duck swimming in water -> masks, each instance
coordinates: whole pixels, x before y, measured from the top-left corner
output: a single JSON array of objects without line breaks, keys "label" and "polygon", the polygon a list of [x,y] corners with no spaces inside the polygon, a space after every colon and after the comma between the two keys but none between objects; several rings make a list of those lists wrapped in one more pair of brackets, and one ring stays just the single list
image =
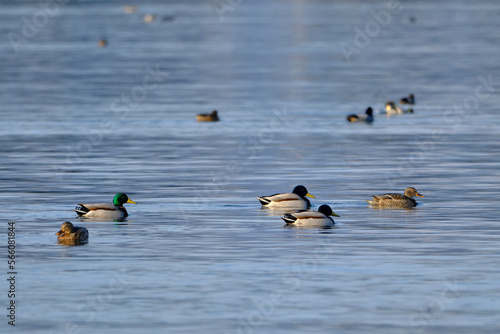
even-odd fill
[{"label": "duck swimming in water", "polygon": [[325,204],[320,206],[317,212],[311,211],[302,212],[296,213],[286,213],[282,219],[286,222],[287,226],[306,227],[329,227],[334,225],[334,220],[330,217],[333,216],[340,217],[332,211],[330,206]]},{"label": "duck swimming in water", "polygon": [[58,241],[62,243],[80,243],[87,242],[89,237],[88,231],[85,227],[81,227],[75,226],[70,222],[64,222],[61,227],[60,231],[55,234],[58,236]]},{"label": "duck swimming in water", "polygon": [[197,121],[200,122],[210,122],[219,121],[219,118],[216,110],[215,110],[211,112],[213,113],[207,114],[198,114],[196,117]]},{"label": "duck swimming in water", "polygon": [[311,207],[311,203],[306,197],[316,198],[314,196],[310,195],[305,187],[301,185],[297,185],[291,193],[282,193],[266,196],[257,197],[261,203],[263,207],[286,208],[291,208],[299,210],[305,210]]},{"label": "duck swimming in water", "polygon": [[414,95],[412,94],[411,94],[407,97],[405,97],[400,100],[400,104],[407,104],[414,105],[415,103]]},{"label": "duck swimming in water", "polygon": [[410,109],[405,110],[396,105],[394,102],[390,101],[387,101],[385,105],[386,114],[389,115],[400,114],[409,113],[413,113],[413,111],[414,110]]},{"label": "duck swimming in water", "polygon": [[83,218],[100,219],[111,219],[113,220],[122,219],[128,216],[128,211],[124,208],[123,204],[128,203],[137,204],[137,203],[129,199],[127,195],[123,193],[118,193],[114,198],[112,203],[85,204],[79,203],[77,207],[74,210],[79,216]]},{"label": "duck swimming in water", "polygon": [[347,121],[352,122],[365,122],[369,123],[373,122],[374,118],[373,117],[373,110],[370,106],[369,108],[367,108],[364,114],[352,114],[347,116]]},{"label": "duck swimming in water", "polygon": [[414,207],[418,204],[413,198],[414,196],[423,197],[423,195],[419,194],[417,190],[413,187],[409,187],[405,189],[404,194],[394,193],[390,193],[379,195],[373,195],[373,200],[367,200],[368,203],[372,205],[381,206],[404,207]]}]

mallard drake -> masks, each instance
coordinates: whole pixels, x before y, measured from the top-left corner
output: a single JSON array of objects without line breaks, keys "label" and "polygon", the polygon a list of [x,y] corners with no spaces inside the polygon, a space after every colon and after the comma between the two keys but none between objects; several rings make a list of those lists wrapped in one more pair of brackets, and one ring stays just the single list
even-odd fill
[{"label": "mallard drake", "polygon": [[373,122],[373,110],[370,106],[369,108],[367,108],[364,114],[352,114],[347,116],[347,121],[352,122],[366,122],[368,123]]},{"label": "mallard drake", "polygon": [[266,196],[257,197],[260,202],[264,207],[286,208],[293,208],[299,210],[305,210],[311,207],[311,203],[306,197],[316,198],[308,193],[307,189],[303,185],[298,185],[293,189],[292,193],[282,193]]},{"label": "mallard drake", "polygon": [[119,193],[113,198],[113,203],[85,204],[79,203],[77,207],[74,210],[79,216],[84,218],[105,219],[122,219],[128,216],[127,211],[122,204],[129,203],[137,204],[137,203],[129,199],[127,195],[123,193]]},{"label": "mallard drake", "polygon": [[413,111],[414,110],[410,109],[405,110],[396,105],[394,102],[390,101],[387,101],[385,105],[386,114],[389,115],[398,114],[409,113],[413,113]]},{"label": "mallard drake", "polygon": [[308,227],[328,227],[334,225],[334,220],[329,216],[334,216],[339,217],[339,215],[335,214],[332,210],[330,206],[324,204],[320,206],[317,212],[313,211],[309,211],[296,213],[286,213],[282,219],[286,222],[287,226]]},{"label": "mallard drake", "polygon": [[419,194],[417,190],[413,187],[409,187],[405,189],[404,194],[395,193],[391,193],[379,195],[375,196],[374,194],[372,200],[367,200],[368,203],[372,205],[385,206],[408,207],[414,207],[418,204],[413,198],[414,196],[423,197],[423,195]]},{"label": "mallard drake", "polygon": [[197,121],[200,122],[208,122],[219,121],[219,118],[215,109],[212,113],[208,114],[198,114],[196,117]]},{"label": "mallard drake", "polygon": [[84,242],[88,241],[89,236],[89,232],[85,227],[81,227],[75,226],[70,222],[64,222],[61,227],[60,231],[55,234],[58,236],[58,241],[62,243],[77,243]]},{"label": "mallard drake", "polygon": [[414,105],[415,103],[414,95],[412,94],[411,94],[407,97],[405,97],[401,99],[399,103],[402,104],[407,104]]}]

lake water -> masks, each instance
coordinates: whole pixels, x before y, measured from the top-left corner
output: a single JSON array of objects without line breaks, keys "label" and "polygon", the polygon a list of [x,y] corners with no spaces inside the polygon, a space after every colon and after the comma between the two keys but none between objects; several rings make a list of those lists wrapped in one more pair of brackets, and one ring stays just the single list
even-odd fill
[{"label": "lake water", "polygon": [[[137,1],[137,13],[124,14],[122,1],[73,1],[52,7],[51,15],[44,15],[36,1],[0,1],[0,76],[1,244],[4,253],[3,276],[7,278],[7,221],[16,222],[16,329],[7,324],[8,282],[2,278],[2,332],[45,333],[201,333],[494,333],[500,331],[500,253],[499,249],[500,121],[497,108],[500,103],[500,4],[496,1],[465,2],[403,1],[396,10],[386,1],[242,1],[209,2]],[[262,209],[255,196],[289,191],[303,183],[314,196],[312,210],[328,203],[338,215],[334,229],[285,229],[281,212]],[[72,210],[77,203],[110,202],[117,192],[126,192],[138,205],[127,205],[130,216],[123,222],[78,220]],[[365,201],[375,194],[401,191],[412,185],[425,195],[414,210],[382,210],[369,207]],[[59,245],[55,235],[65,219],[90,230],[90,243],[75,247]],[[413,92],[416,98],[415,113],[388,117],[380,114],[387,100],[397,100]],[[346,123],[346,114],[363,112],[370,105],[377,111],[373,125]],[[219,110],[220,123],[197,123],[194,115]],[[156,21],[144,23],[143,15],[156,13]],[[109,42],[105,48],[96,46],[103,37]]]}]

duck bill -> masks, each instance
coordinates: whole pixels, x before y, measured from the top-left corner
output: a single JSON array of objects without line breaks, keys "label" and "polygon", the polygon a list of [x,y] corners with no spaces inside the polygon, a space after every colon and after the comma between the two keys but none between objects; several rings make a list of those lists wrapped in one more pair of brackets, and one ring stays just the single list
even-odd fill
[{"label": "duck bill", "polygon": [[306,196],[311,198],[315,198],[316,197],[312,195],[308,193],[307,192]]},{"label": "duck bill", "polygon": [[332,212],[331,216],[340,217],[339,215],[333,212]]},{"label": "duck bill", "polygon": [[423,197],[424,197],[424,196],[418,193],[414,196]]},{"label": "duck bill", "polygon": [[133,201],[130,199],[129,200],[128,198],[127,203],[136,204],[137,204],[137,203]]},{"label": "duck bill", "polygon": [[60,231],[55,234],[58,236],[62,234],[64,233],[60,230]]}]

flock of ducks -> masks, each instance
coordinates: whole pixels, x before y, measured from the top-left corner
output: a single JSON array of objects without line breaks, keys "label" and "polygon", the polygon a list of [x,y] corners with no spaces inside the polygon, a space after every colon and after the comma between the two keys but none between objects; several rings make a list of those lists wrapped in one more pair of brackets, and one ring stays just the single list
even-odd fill
[{"label": "flock of ducks", "polygon": [[[360,114],[351,114],[346,117],[347,121],[352,122],[361,122],[370,123],[374,122],[373,109],[369,106],[364,113]],[[392,101],[387,101],[385,105],[385,114],[389,116],[399,114],[409,113],[413,113],[413,109],[404,109],[400,107]],[[196,120],[199,122],[214,122],[219,121],[218,112],[215,110],[208,114],[200,114],[196,115]],[[399,102],[401,104],[405,104],[414,105],[415,103],[414,95],[412,93],[407,97],[402,98]]]},{"label": "flock of ducks", "polygon": [[[347,121],[352,122],[361,122],[370,123],[374,121],[373,111],[374,110],[370,107],[366,109],[365,113],[361,114],[351,114],[346,117]],[[389,116],[399,114],[409,113],[413,113],[413,109],[410,108],[406,109],[401,108],[397,104],[392,101],[387,101],[385,105],[385,114]],[[411,94],[407,97],[403,97],[399,102],[401,104],[415,105],[415,99],[413,94]]]},{"label": "flock of ducks", "polygon": [[[257,197],[263,207],[286,211],[282,218],[287,226],[306,227],[331,227],[335,223],[331,216],[339,217],[328,205],[322,204],[317,211],[308,211],[312,205],[307,197],[314,198],[303,185],[298,185],[289,193],[281,193]],[[112,203],[105,203],[89,204],[79,203],[74,210],[80,218],[121,220],[127,217],[128,213],[123,204],[128,203],[137,204],[124,193],[117,193],[114,198]],[[373,199],[367,201],[371,206],[386,207],[414,208],[417,204],[413,197],[425,197],[412,187],[407,187],[403,194],[391,193],[373,196]],[[59,242],[68,245],[75,245],[86,243],[89,237],[88,230],[84,227],[75,226],[70,222],[63,222],[60,231],[56,233]],[[350,122],[373,122],[373,109],[369,106],[364,114],[348,115],[346,119]],[[385,105],[385,111],[387,115],[413,113],[412,109],[403,109],[390,100]],[[214,122],[220,120],[216,109],[209,114],[199,114],[195,116],[198,122]],[[414,95],[410,94],[409,96],[401,99],[400,104],[415,105]]]},{"label": "flock of ducks", "polygon": [[[297,185],[291,193],[281,193],[268,196],[257,197],[263,207],[279,209],[286,211],[295,210],[295,212],[286,212],[282,218],[285,222],[286,226],[307,227],[318,227],[323,228],[333,226],[335,222],[330,216],[340,217],[332,211],[331,207],[325,204],[321,205],[317,212],[311,211],[304,211],[311,207],[311,203],[306,197],[314,198],[303,185]],[[372,200],[366,200],[370,205],[380,207],[413,208],[418,204],[413,198],[414,196],[423,197],[414,187],[409,187],[405,189],[404,194],[394,193],[390,193],[379,195],[374,195]]]},{"label": "flock of ducks", "polygon": [[[285,222],[285,226],[326,228],[333,226],[335,222],[331,217],[341,217],[334,213],[329,205],[324,204],[319,207],[317,211],[306,211],[311,208],[311,203],[307,197],[314,198],[303,185],[298,185],[289,193],[279,193],[267,196],[263,196],[257,197],[263,207],[281,210],[285,212],[282,218]],[[114,196],[113,203],[99,203],[87,204],[79,203],[74,210],[80,218],[115,220],[121,220],[127,217],[128,213],[124,206],[125,203],[138,204],[133,201],[124,193],[119,193]],[[409,187],[405,189],[404,194],[394,193],[390,193],[379,195],[374,195],[372,200],[366,200],[371,206],[386,207],[409,208],[415,207],[417,203],[413,198],[414,196],[423,197],[414,187]],[[79,245],[88,242],[89,236],[88,230],[84,227],[75,226],[70,222],[66,221],[62,225],[60,230],[56,234],[60,243],[67,245]]]}]

